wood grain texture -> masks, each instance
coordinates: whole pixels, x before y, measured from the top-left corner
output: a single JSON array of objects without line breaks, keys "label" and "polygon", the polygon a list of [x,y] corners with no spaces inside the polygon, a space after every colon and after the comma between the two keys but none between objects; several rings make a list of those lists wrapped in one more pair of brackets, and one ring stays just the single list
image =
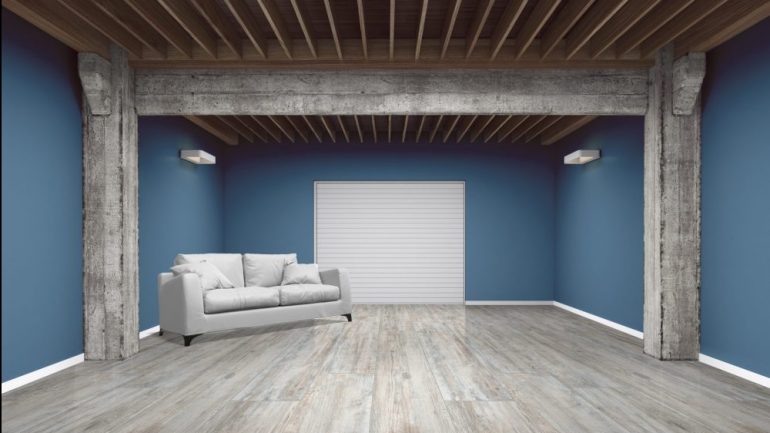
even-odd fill
[{"label": "wood grain texture", "polygon": [[551,306],[544,306],[356,305],[353,312],[354,322],[332,318],[202,335],[187,349],[178,335],[151,336],[141,341],[141,352],[127,361],[86,362],[1,396],[3,432],[212,432],[216,431],[285,433],[294,432],[448,433],[533,432],[761,432],[770,424],[770,390],[696,362],[662,362],[642,354],[641,341]]}]

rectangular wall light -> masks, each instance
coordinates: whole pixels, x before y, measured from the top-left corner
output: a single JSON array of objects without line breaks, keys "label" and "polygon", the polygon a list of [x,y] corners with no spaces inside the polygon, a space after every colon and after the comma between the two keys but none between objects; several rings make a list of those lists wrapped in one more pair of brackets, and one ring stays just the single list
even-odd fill
[{"label": "rectangular wall light", "polygon": [[585,164],[592,161],[596,160],[600,158],[600,150],[578,150],[569,154],[564,157],[564,164],[570,165],[579,164]]},{"label": "rectangular wall light", "polygon": [[194,164],[208,165],[216,163],[216,157],[202,150],[181,150],[180,157],[182,159],[190,162]]}]

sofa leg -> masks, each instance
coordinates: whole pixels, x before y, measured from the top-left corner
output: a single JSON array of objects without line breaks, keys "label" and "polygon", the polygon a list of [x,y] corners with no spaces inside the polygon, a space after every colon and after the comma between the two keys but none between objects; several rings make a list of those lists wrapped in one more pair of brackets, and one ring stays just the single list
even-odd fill
[{"label": "sofa leg", "polygon": [[164,331],[161,329],[159,329],[158,335],[161,336],[163,336]]},{"label": "sofa leg", "polygon": [[348,322],[352,322],[352,313],[350,313],[342,315],[347,318]]},{"label": "sofa leg", "polygon": [[193,335],[187,335],[183,336],[184,340],[184,346],[186,347],[190,346],[192,339],[202,334],[195,334]]}]

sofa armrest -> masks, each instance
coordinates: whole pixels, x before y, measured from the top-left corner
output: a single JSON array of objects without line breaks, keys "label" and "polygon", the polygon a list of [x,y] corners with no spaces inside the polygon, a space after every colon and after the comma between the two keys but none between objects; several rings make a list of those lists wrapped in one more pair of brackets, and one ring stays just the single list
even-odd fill
[{"label": "sofa armrest", "polygon": [[199,276],[195,274],[190,273],[170,277],[166,274],[160,274],[158,278],[159,288],[159,316],[161,329],[186,335],[191,335],[205,332],[205,321],[203,301],[203,292]]},{"label": "sofa armrest", "polygon": [[341,268],[334,268],[320,271],[321,282],[324,284],[337,286],[340,290],[340,299],[345,306],[348,313],[352,312],[352,305],[351,290],[348,270]]}]

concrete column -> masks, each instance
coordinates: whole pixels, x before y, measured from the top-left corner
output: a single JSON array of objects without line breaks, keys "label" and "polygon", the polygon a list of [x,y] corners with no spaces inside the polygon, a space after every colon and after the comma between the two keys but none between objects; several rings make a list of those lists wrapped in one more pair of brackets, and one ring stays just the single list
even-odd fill
[{"label": "concrete column", "polygon": [[95,54],[81,53],[79,59],[79,71],[84,90],[83,114],[84,234],[84,337],[85,357],[89,360],[124,359],[138,352],[138,149],[133,70],[129,67],[127,54],[122,48],[112,45],[109,62]]},{"label": "concrete column", "polygon": [[678,360],[697,359],[699,351],[700,324],[699,319],[700,266],[700,99],[697,95],[692,99],[694,106],[690,114],[674,114],[674,89],[679,87],[674,76],[674,49],[668,45],[657,54],[655,66],[650,70],[648,108],[645,120],[644,199],[644,352],[652,356],[666,360]]}]

